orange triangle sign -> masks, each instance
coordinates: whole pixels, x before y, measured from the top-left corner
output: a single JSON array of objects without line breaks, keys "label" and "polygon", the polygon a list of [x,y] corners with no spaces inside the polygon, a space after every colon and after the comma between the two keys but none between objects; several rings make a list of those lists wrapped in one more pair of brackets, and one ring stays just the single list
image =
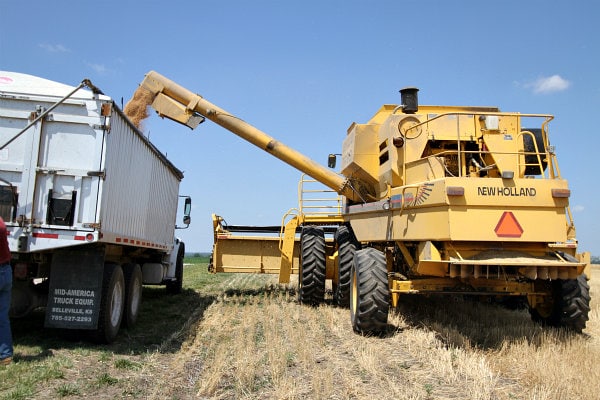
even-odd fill
[{"label": "orange triangle sign", "polygon": [[509,237],[518,238],[522,236],[523,230],[516,218],[512,212],[504,212],[501,217],[495,229],[494,230],[498,237]]}]

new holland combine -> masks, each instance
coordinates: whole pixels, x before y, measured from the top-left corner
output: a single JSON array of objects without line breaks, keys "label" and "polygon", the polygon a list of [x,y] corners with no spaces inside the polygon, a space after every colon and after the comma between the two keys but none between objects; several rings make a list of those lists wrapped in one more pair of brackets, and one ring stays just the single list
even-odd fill
[{"label": "new holland combine", "polygon": [[[341,203],[330,212],[313,213],[302,210],[284,221],[275,239],[234,233],[251,229],[224,225],[222,217],[214,216],[215,240],[211,267],[213,271],[242,271],[279,273],[280,282],[289,282],[290,273],[299,273],[299,301],[316,305],[324,300],[326,279],[331,279],[335,304],[349,307],[354,331],[374,334],[385,329],[390,306],[396,306],[403,296],[435,293],[489,296],[498,299],[525,299],[533,319],[547,325],[565,327],[578,332],[585,328],[589,310],[589,253],[578,253],[574,222],[569,207],[570,190],[558,167],[555,151],[548,138],[551,115],[504,112],[492,107],[419,106],[417,88],[401,89],[401,105],[383,105],[367,123],[351,123],[342,144],[341,175],[290,148],[221,108],[155,72],[149,72],[139,88],[149,95],[151,104],[158,114],[194,128],[205,119],[209,119],[308,175],[340,195]],[[330,167],[335,164],[335,156],[330,156]]]}]

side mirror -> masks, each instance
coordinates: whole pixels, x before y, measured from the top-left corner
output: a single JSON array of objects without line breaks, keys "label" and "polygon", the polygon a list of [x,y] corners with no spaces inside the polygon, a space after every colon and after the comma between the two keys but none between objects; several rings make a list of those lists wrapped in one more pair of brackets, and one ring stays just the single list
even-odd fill
[{"label": "side mirror", "polygon": [[[176,226],[176,229],[185,229],[190,226],[191,220],[191,216],[190,218],[192,205],[191,198],[189,197],[185,197],[183,213],[183,223],[186,227],[182,227]],[[179,197],[183,197],[185,196],[181,196]]]},{"label": "side mirror", "polygon": [[335,168],[336,164],[336,154],[329,154],[328,157],[328,167],[331,168]]},{"label": "side mirror", "polygon": [[192,202],[190,197],[186,197],[184,205],[184,216],[189,217],[191,214],[191,206]]}]

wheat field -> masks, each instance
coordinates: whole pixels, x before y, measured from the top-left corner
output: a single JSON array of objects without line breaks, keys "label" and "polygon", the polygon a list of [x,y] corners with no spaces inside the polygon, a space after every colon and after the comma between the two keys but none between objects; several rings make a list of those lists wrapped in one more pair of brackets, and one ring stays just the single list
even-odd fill
[{"label": "wheat field", "polygon": [[[527,310],[512,311],[491,304],[439,297],[408,296],[390,315],[388,333],[381,337],[363,337],[352,332],[348,310],[325,304],[315,308],[297,304],[293,285],[283,286],[275,284],[275,278],[262,275],[233,275],[214,287],[203,289],[220,293],[200,318],[193,316],[180,334],[186,338],[178,352],[165,364],[157,352],[155,362],[146,363],[146,374],[150,377],[163,376],[160,385],[150,379],[148,398],[255,399],[597,399],[600,379],[600,328],[599,307],[594,295],[600,294],[599,280],[591,280],[592,308],[587,327],[581,336],[531,323]],[[595,267],[596,276],[600,276],[600,267]]]}]

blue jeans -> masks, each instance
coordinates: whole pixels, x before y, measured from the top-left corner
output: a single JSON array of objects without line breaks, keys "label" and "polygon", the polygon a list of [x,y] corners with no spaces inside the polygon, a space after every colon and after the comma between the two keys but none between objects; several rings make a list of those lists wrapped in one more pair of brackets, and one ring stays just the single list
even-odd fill
[{"label": "blue jeans", "polygon": [[9,264],[0,265],[0,360],[8,357],[12,357],[13,351],[12,337],[9,316],[9,312],[11,301],[12,279],[12,270]]}]

